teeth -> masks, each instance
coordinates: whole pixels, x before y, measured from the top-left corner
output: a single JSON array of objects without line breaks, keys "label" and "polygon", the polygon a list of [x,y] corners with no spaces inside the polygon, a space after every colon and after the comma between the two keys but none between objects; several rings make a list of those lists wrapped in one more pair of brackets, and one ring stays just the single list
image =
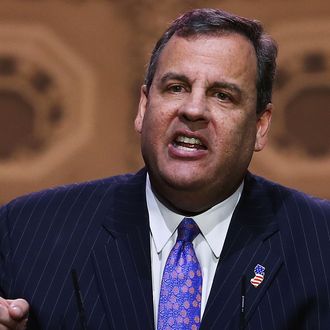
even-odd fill
[{"label": "teeth", "polygon": [[198,149],[194,148],[193,148],[181,146],[179,146],[181,145],[177,146],[177,148],[185,151],[192,152]]},{"label": "teeth", "polygon": [[195,138],[189,138],[185,136],[180,136],[176,139],[179,143],[180,142],[188,144],[192,144],[193,146],[193,144],[202,145],[202,143],[199,139]]}]

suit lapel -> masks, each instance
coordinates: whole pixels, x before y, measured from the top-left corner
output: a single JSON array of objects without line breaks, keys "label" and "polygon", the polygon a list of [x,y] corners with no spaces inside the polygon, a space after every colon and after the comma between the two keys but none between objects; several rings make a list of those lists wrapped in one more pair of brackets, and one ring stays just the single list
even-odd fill
[{"label": "suit lapel", "polygon": [[113,203],[103,225],[104,231],[102,237],[93,251],[93,259],[102,300],[107,311],[108,321],[111,327],[115,329],[152,329],[154,324],[153,317],[153,308],[150,251],[150,240],[148,216],[145,199],[145,173],[141,172],[124,185],[120,186],[114,194]]},{"label": "suit lapel", "polygon": [[[242,284],[244,288],[245,303],[244,324],[248,322],[268,287],[282,264],[281,252],[276,248],[279,246],[277,233],[278,229],[277,224],[274,218],[273,203],[270,198],[252,176],[248,175],[245,182],[244,192],[233,216],[226,238],[204,314],[201,329],[222,329],[238,329],[241,316]],[[250,279],[254,277],[254,267],[259,264],[265,268],[265,274],[262,283],[256,288],[250,283]]]}]

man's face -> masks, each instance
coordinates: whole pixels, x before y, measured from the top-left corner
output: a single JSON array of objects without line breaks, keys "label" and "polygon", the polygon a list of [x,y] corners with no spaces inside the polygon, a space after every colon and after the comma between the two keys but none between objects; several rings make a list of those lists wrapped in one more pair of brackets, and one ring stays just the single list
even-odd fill
[{"label": "man's face", "polygon": [[141,133],[142,153],[150,175],[152,185],[157,194],[172,204],[171,191],[186,193],[190,196],[200,196],[198,200],[206,200],[197,208],[207,208],[227,197],[235,190],[243,178],[254,150],[259,152],[264,146],[271,115],[270,106],[259,119],[256,114],[257,93],[256,89],[257,69],[257,62],[254,48],[248,40],[239,34],[232,33],[220,36],[201,36],[192,38],[172,37],[161,53],[153,81],[148,95],[144,86],[142,89],[139,110],[135,123],[136,130]]}]

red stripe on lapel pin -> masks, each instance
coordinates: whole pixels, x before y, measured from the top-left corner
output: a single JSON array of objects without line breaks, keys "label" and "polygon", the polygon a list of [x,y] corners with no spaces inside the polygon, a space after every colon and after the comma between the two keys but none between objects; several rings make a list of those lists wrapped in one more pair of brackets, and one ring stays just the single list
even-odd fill
[{"label": "red stripe on lapel pin", "polygon": [[257,264],[254,269],[255,276],[253,278],[252,277],[250,281],[253,286],[257,288],[263,281],[264,279],[265,271],[265,267],[259,264]]}]

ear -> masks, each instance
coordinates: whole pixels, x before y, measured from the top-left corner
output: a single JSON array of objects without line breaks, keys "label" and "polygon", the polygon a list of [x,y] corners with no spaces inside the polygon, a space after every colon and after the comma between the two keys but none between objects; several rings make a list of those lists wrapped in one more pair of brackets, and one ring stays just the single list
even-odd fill
[{"label": "ear", "polygon": [[257,129],[255,145],[254,150],[255,151],[257,152],[262,150],[266,144],[267,142],[268,137],[268,133],[270,128],[273,106],[271,103],[268,103],[265,110],[260,116],[257,121]]},{"label": "ear", "polygon": [[146,85],[144,85],[141,87],[140,94],[140,98],[137,115],[135,119],[135,130],[139,133],[141,134],[143,123],[144,115],[146,110],[147,104],[147,99],[148,101],[147,94],[147,90]]}]

